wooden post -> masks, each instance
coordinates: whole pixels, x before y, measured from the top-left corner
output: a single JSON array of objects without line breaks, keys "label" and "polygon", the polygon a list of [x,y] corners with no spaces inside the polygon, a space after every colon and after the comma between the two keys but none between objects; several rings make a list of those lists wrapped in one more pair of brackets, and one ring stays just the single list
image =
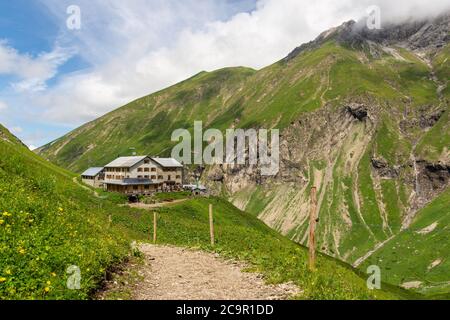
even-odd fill
[{"label": "wooden post", "polygon": [[213,211],[213,207],[211,203],[209,206],[209,216],[210,228],[211,246],[213,246],[215,245],[214,230]]},{"label": "wooden post", "polygon": [[316,246],[315,239],[315,230],[317,219],[316,215],[317,205],[317,190],[314,186],[311,190],[311,199],[310,222],[309,245],[309,267],[311,271],[315,271],[315,254],[316,256],[315,247]]},{"label": "wooden post", "polygon": [[153,229],[153,243],[156,244],[157,238],[157,213],[155,210],[154,214]]}]

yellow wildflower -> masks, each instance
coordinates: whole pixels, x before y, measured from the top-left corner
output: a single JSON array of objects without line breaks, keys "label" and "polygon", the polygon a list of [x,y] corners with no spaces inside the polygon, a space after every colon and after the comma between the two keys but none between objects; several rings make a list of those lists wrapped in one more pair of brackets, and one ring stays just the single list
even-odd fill
[{"label": "yellow wildflower", "polygon": [[56,273],[54,272],[52,272],[51,275],[52,277],[56,277]]},{"label": "yellow wildflower", "polygon": [[4,272],[8,275],[12,275],[12,273],[10,269],[8,269]]},{"label": "yellow wildflower", "polygon": [[19,247],[18,250],[19,253],[23,255],[27,252],[26,251],[24,248]]},{"label": "yellow wildflower", "polygon": [[6,212],[4,212],[3,215],[4,217],[8,217],[12,216],[10,213]]},{"label": "yellow wildflower", "polygon": [[6,282],[7,278],[1,277],[0,278],[0,283]]},{"label": "yellow wildflower", "polygon": [[0,220],[0,225],[3,225],[5,221],[4,220]]},{"label": "yellow wildflower", "polygon": [[59,210],[61,212],[65,211],[64,210],[64,209],[60,207]]},{"label": "yellow wildflower", "polygon": [[44,290],[47,294],[50,290],[50,288],[49,287],[45,287]]}]

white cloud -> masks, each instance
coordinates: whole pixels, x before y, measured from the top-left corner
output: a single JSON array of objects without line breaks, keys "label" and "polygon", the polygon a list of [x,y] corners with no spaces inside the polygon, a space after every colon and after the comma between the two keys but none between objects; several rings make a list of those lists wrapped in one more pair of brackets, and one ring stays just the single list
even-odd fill
[{"label": "white cloud", "polygon": [[5,102],[1,101],[0,102],[0,112],[3,111],[7,110],[8,108],[8,106]]},{"label": "white cloud", "polygon": [[19,78],[18,82],[12,83],[12,87],[19,92],[29,91],[32,92],[44,90],[46,87],[46,82],[57,74],[58,67],[66,62],[75,52],[71,49],[64,49],[58,46],[55,47],[53,51],[41,54],[35,57],[33,57],[27,54],[21,54],[9,45],[5,40],[0,40],[0,75],[11,75]]},{"label": "white cloud", "polygon": [[[82,29],[76,32],[62,29],[59,41],[63,44],[77,47],[79,55],[91,64],[91,68],[80,73],[65,76],[57,85],[34,97],[34,101],[41,107],[36,112],[43,120],[76,125],[99,116],[127,102],[175,83],[203,70],[209,71],[228,66],[245,66],[261,68],[282,58],[297,46],[312,39],[326,29],[338,25],[347,20],[361,18],[368,6],[376,4],[382,8],[382,16],[385,21],[404,18],[411,15],[422,16],[434,14],[450,8],[450,0],[434,0],[432,5],[426,0],[315,0],[259,0],[253,12],[236,14],[225,20],[221,12],[225,9],[222,1],[192,0],[185,1],[163,0],[135,0],[131,1],[113,0],[98,2],[82,0],[77,2],[81,9]],[[21,57],[22,64],[33,66],[30,70],[20,69],[15,71],[27,79],[15,87],[19,89],[31,87],[37,88],[45,82],[32,82],[36,79],[45,79],[54,74],[57,63],[47,63],[65,60]],[[47,0],[43,2],[60,22],[65,27],[65,9],[70,3],[66,1]],[[3,62],[3,69],[11,68],[10,64]],[[16,57],[16,53],[10,51],[9,56]],[[2,69],[0,51],[0,74]]]}]

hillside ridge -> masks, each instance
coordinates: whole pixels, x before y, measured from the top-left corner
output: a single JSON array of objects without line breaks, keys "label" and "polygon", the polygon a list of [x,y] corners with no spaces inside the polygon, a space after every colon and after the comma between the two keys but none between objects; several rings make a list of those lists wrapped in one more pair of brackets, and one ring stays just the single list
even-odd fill
[{"label": "hillside ridge", "polygon": [[[318,187],[320,222],[318,226],[319,250],[352,265],[389,239],[409,239],[410,247],[424,248],[420,255],[428,265],[402,279],[389,265],[388,260],[380,257],[383,270],[395,285],[420,281],[424,287],[415,289],[434,293],[436,289],[425,285],[427,279],[438,283],[448,281],[450,266],[446,261],[428,271],[427,266],[441,259],[445,244],[432,240],[444,237],[448,223],[439,224],[431,233],[411,239],[407,237],[429,211],[433,211],[436,221],[445,221],[448,210],[435,210],[450,184],[450,141],[449,100],[450,49],[448,33],[448,14],[431,21],[394,26],[371,33],[364,29],[355,29],[358,23],[348,22],[334,30],[324,33],[313,43],[296,49],[288,58],[257,71],[243,68],[235,68],[200,74],[184,82],[133,102],[73,131],[55,142],[40,149],[39,153],[54,163],[77,172],[109,162],[119,155],[128,155],[132,146],[140,154],[168,156],[174,144],[169,140],[173,130],[181,128],[192,130],[194,121],[203,121],[205,128],[215,128],[223,131],[229,128],[280,128],[280,171],[275,177],[263,177],[258,166],[229,165],[205,167],[201,178],[214,193],[225,197],[238,207],[258,217],[274,229],[301,244],[306,244],[308,233],[309,191],[312,186]],[[422,243],[434,244],[438,250],[427,249]],[[375,255],[389,254],[383,249]],[[188,178],[195,179],[191,171]],[[390,37],[388,30],[395,30]]]}]

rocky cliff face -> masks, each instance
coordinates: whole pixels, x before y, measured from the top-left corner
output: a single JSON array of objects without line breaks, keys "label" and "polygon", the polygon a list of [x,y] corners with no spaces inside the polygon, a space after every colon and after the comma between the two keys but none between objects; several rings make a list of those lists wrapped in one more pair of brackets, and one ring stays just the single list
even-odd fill
[{"label": "rocky cliff face", "polygon": [[363,94],[344,101],[328,103],[318,110],[301,116],[282,131],[280,171],[276,177],[262,177],[258,166],[224,166],[208,168],[202,177],[216,193],[226,192],[233,203],[240,208],[256,214],[270,226],[303,244],[307,244],[309,205],[309,190],[313,185],[319,188],[319,247],[323,252],[352,263],[364,256],[371,249],[409,227],[418,211],[424,207],[449,187],[450,158],[448,148],[444,148],[437,159],[419,153],[417,147],[430,131],[448,129],[448,96],[444,94],[448,79],[436,77],[434,59],[449,42],[449,14],[432,21],[412,22],[398,26],[392,25],[380,31],[371,32],[352,21],[319,36],[316,40],[293,51],[283,62],[287,63],[322,45],[331,38],[346,46],[359,47],[364,54],[360,59],[362,63],[386,59],[397,60],[404,62],[420,61],[427,69],[428,79],[433,80],[437,89],[434,93],[435,103],[413,107],[410,96],[404,96],[395,105]]},{"label": "rocky cliff face", "polygon": [[[432,19],[419,21],[415,20],[411,20],[400,24],[390,23],[383,25],[381,30],[374,30],[368,29],[365,20],[357,22],[353,21],[349,21],[336,28],[331,29],[323,33],[316,39],[295,49],[284,60],[289,61],[305,51],[319,47],[332,38],[342,45],[347,45],[354,48],[374,47],[374,44],[386,46],[400,46],[407,47],[413,50],[435,50],[443,47],[450,41],[450,14],[448,13]],[[371,52],[377,55],[381,52]]]}]

